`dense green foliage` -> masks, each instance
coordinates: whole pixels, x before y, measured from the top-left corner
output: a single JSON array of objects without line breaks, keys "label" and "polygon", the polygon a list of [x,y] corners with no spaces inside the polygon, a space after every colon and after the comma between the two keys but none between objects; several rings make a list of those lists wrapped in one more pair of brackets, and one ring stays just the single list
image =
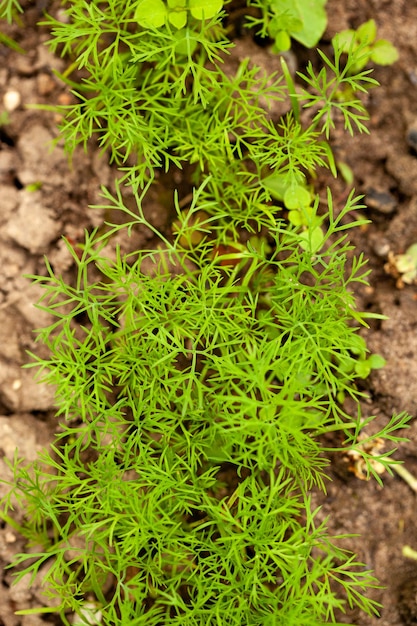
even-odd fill
[{"label": "dense green foliage", "polygon": [[[220,2],[161,2],[110,0],[98,3],[77,0],[65,3],[67,21],[44,18],[51,31],[50,47],[72,58],[72,84],[78,103],[59,110],[65,114],[61,129],[69,153],[95,136],[124,174],[113,193],[103,189],[103,208],[124,212],[124,225],[108,224],[106,232],[87,233],[83,246],[71,250],[78,272],[74,284],[68,284],[47,265],[47,276],[32,278],[45,287],[42,305],[57,321],[37,335],[50,349],[49,359],[33,359],[43,378],[57,387],[57,413],[63,421],[53,446],[34,464],[15,461],[16,481],[3,512],[6,517],[12,496],[22,503],[28,513],[20,530],[39,551],[17,556],[20,573],[35,572],[48,560],[45,590],[59,599],[56,610],[67,625],[67,613],[76,612],[80,624],[99,623],[109,626],[177,624],[317,626],[336,622],[335,610],[355,605],[372,614],[377,607],[365,594],[376,582],[371,573],[330,539],[324,523],[316,523],[308,492],[314,484],[324,490],[328,463],[322,435],[340,430],[340,441],[363,456],[369,474],[376,474],[372,458],[357,438],[369,420],[361,420],[357,380],[381,361],[368,359],[365,342],[356,331],[370,316],[356,310],[353,287],[367,280],[363,257],[347,262],[351,249],[345,230],[363,223],[361,217],[347,225],[346,216],[361,206],[352,193],[344,208],[334,209],[330,191],[323,209],[309,182],[318,167],[336,168],[327,140],[339,119],[349,132],[365,130],[366,112],[358,97],[339,98],[346,86],[355,94],[374,84],[368,70],[352,71],[361,59],[361,46],[350,50],[344,62],[336,39],[334,59],[321,54],[323,66],[317,75],[311,64],[298,76],[305,86],[296,88],[285,62],[282,76],[267,76],[245,59],[233,75],[222,64],[230,48]],[[172,199],[178,216],[170,234],[159,233],[145,218],[141,206],[160,169],[189,168],[191,199],[184,211],[177,195]],[[149,228],[160,241],[155,248],[124,256],[113,242],[119,229]],[[395,430],[406,425],[407,416],[397,416],[376,436],[397,442]],[[272,120],[267,102],[288,100],[288,114]],[[131,186],[137,210],[124,206],[123,185]],[[348,396],[357,403],[357,415],[347,414],[343,401]],[[315,108],[310,125],[303,123],[302,108]],[[377,459],[389,468],[389,451]],[[84,78],[77,84],[76,69],[83,69]]]}]

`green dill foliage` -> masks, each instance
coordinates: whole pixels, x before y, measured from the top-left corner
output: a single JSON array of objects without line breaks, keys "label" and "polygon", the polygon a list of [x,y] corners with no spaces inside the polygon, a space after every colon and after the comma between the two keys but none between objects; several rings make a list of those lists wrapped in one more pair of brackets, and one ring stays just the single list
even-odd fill
[{"label": "green dill foliage", "polygon": [[[70,154],[78,143],[85,144],[93,135],[119,166],[126,171],[126,177],[136,188],[153,177],[155,169],[195,164],[198,185],[208,174],[219,188],[225,175],[225,165],[239,171],[227,173],[228,178],[250,178],[257,189],[266,168],[289,170],[290,175],[304,167],[314,169],[328,159],[328,152],[313,134],[325,131],[338,111],[343,111],[345,123],[366,118],[365,110],[357,98],[339,103],[334,85],[348,81],[355,84],[356,91],[364,90],[373,82],[365,71],[352,75],[347,71],[360,56],[360,50],[352,50],[343,68],[327,59],[328,73],[313,76],[312,71],[304,78],[308,88],[301,97],[306,106],[318,103],[324,125],[317,124],[312,128],[301,128],[298,120],[289,119],[278,125],[270,120],[267,106],[288,96],[288,86],[281,76],[267,75],[244,60],[234,75],[224,70],[223,63],[233,44],[227,38],[222,19],[225,12],[219,2],[186,2],[153,3],[151,11],[149,2],[111,0],[98,4],[78,0],[65,4],[67,22],[48,17],[42,23],[51,29],[50,49],[73,58],[72,70],[83,70],[83,79],[77,84],[65,77],[77,97],[77,103],[58,108],[64,119],[60,130]],[[287,146],[290,138],[296,152],[291,162]],[[312,104],[311,82],[318,94]],[[308,163],[302,161],[305,153]]]},{"label": "green dill foliage", "polygon": [[[334,621],[334,610],[345,605],[334,586],[341,588],[348,603],[373,613],[377,606],[362,593],[376,582],[369,571],[330,541],[323,523],[316,524],[307,491],[314,483],[323,489],[327,464],[318,435],[339,428],[355,447],[362,420],[346,415],[336,397],[341,390],[357,399],[353,361],[358,339],[353,325],[366,317],[356,311],[348,287],[367,278],[363,260],[359,258],[346,276],[346,256],[350,248],[344,236],[343,215],[359,207],[352,196],[338,219],[329,211],[326,237],[333,241],[314,256],[299,246],[300,233],[279,221],[269,226],[275,253],[266,255],[264,246],[248,243],[237,253],[213,254],[213,240],[207,235],[196,245],[183,247],[179,241],[188,231],[189,214],[209,211],[202,189],[196,191],[187,218],[182,218],[173,242],[160,235],[161,250],[142,251],[129,258],[117,254],[112,262],[104,251],[119,228],[152,227],[143,216],[140,196],[136,195],[138,213],[124,207],[119,196],[106,193],[105,208],[116,207],[127,213],[129,223],[112,227],[105,235],[87,235],[81,259],[72,251],[78,266],[77,282],[70,286],[49,267],[48,276],[35,278],[46,290],[41,306],[57,319],[38,336],[50,349],[51,359],[36,361],[44,380],[56,385],[58,414],[64,419],[54,445],[31,468],[17,462],[14,496],[26,504],[27,521],[21,529],[31,543],[44,546],[41,552],[18,556],[16,562],[24,564],[23,572],[35,573],[46,560],[50,565],[45,580],[46,591],[61,600],[57,609],[65,624],[68,610],[82,615],[87,597],[108,625],[149,624],[321,624]],[[397,441],[391,431],[405,424],[405,417],[395,418],[379,436]],[[209,232],[210,222],[199,224],[202,231]],[[388,457],[377,459],[388,465]]]},{"label": "green dill foliage", "polygon": [[12,23],[23,10],[18,0],[1,0],[0,5],[0,18],[6,19],[8,23]]},{"label": "green dill foliage", "polygon": [[[330,192],[321,202],[310,183],[318,167],[336,168],[327,139],[338,121],[350,132],[365,130],[366,111],[359,99],[338,97],[344,84],[363,92],[374,83],[367,71],[351,72],[361,50],[351,48],[343,65],[337,40],[333,60],[322,54],[323,67],[316,75],[311,64],[299,76],[304,86],[297,89],[284,62],[282,76],[267,76],[245,59],[233,74],[222,65],[232,47],[222,23],[228,3],[194,0],[108,0],[99,4],[78,0],[65,3],[67,22],[45,17],[52,49],[70,57],[71,65],[63,77],[72,87],[79,101],[60,110],[65,114],[61,129],[68,151],[94,137],[123,173],[113,192],[103,189],[103,209],[122,211],[124,223],[86,234],[83,245],[71,250],[78,273],[69,285],[47,264],[46,276],[31,277],[45,288],[41,306],[56,318],[52,325],[38,332],[38,339],[49,348],[50,357],[32,361],[42,379],[56,387],[57,416],[62,420],[53,445],[32,465],[16,459],[14,484],[3,504],[3,518],[14,524],[10,509],[17,500],[27,513],[19,531],[27,538],[30,552],[16,556],[17,578],[36,573],[47,563],[44,591],[56,599],[53,609],[29,609],[20,613],[56,611],[65,625],[77,614],[78,624],[98,623],[107,626],[213,625],[317,626],[336,622],[336,613],[354,606],[375,614],[378,605],[367,597],[367,590],[378,584],[370,572],[331,538],[310,503],[309,489],[325,489],[328,462],[322,436],[338,430],[338,440],[362,457],[367,473],[379,479],[375,459],[389,470],[391,449],[373,457],[362,444],[378,437],[394,443],[401,440],[396,431],[407,424],[407,415],[396,416],[373,437],[362,432],[371,420],[361,418],[358,380],[383,363],[381,357],[369,354],[358,330],[372,314],[358,312],[353,294],[355,284],[367,282],[365,258],[353,258],[346,229],[365,223],[355,212],[362,207],[352,192],[343,208],[335,209]],[[169,234],[160,233],[144,218],[143,204],[159,170],[173,167],[188,167],[192,191],[188,205],[175,193],[176,219]],[[159,243],[153,248],[123,255],[115,242],[119,230],[150,229]],[[271,119],[268,104],[286,99],[289,112],[278,120]],[[123,203],[125,183],[136,198],[136,210]],[[315,114],[309,125],[303,122],[302,109],[314,106]],[[358,406],[356,415],[348,414],[343,402],[348,397]]]}]

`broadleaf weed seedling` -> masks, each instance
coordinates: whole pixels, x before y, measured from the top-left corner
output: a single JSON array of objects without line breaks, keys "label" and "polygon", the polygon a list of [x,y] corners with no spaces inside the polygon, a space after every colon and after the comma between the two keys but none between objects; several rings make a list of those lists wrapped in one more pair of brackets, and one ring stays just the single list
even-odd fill
[{"label": "broadleaf weed seedling", "polygon": [[351,71],[356,72],[362,69],[371,61],[380,65],[390,65],[396,62],[399,57],[398,51],[392,43],[384,39],[377,39],[377,28],[375,20],[371,19],[359,26],[356,30],[350,29],[342,31],[338,34],[339,41],[342,45],[343,51],[347,53],[352,46],[358,48],[362,46],[362,59],[358,61]]},{"label": "broadleaf weed seedling", "polygon": [[325,7],[327,0],[319,0],[313,3],[303,0],[250,0],[249,5],[258,8],[261,13],[261,17],[248,17],[248,25],[258,27],[258,34],[264,37],[269,36],[274,40],[273,51],[278,53],[289,50],[291,46],[291,37],[307,47],[311,48],[317,45],[326,28],[327,18]]},{"label": "broadleaf weed seedling", "polygon": [[[76,615],[81,625],[92,619],[107,626],[179,624],[316,626],[336,622],[336,612],[355,606],[369,613],[377,613],[378,605],[366,595],[377,583],[371,572],[336,544],[311,506],[309,491],[314,485],[325,491],[328,464],[321,436],[335,431],[364,461],[368,474],[380,479],[359,438],[370,419],[361,418],[358,379],[381,362],[369,356],[357,329],[374,315],[357,311],[353,291],[355,283],[366,283],[368,271],[362,255],[346,264],[351,250],[346,230],[364,223],[361,218],[345,221],[362,205],[352,191],[345,205],[336,213],[330,191],[324,204],[313,196],[311,176],[319,167],[335,167],[327,140],[340,114],[347,131],[365,130],[366,111],[358,99],[340,102],[336,94],[344,82],[364,91],[374,83],[367,72],[349,73],[361,51],[350,49],[345,67],[336,41],[334,61],[322,54],[324,66],[316,76],[311,64],[299,77],[307,87],[298,96],[290,76],[265,76],[246,59],[233,75],[221,66],[232,46],[222,25],[223,2],[177,1],[161,2],[108,0],[99,4],[77,0],[64,4],[69,21],[43,20],[51,29],[51,48],[70,56],[72,67],[82,69],[86,76],[76,89],[76,73],[70,80],[79,102],[66,108],[62,131],[69,152],[94,136],[123,173],[112,192],[104,188],[102,209],[123,211],[126,221],[86,234],[84,244],[77,251],[67,242],[78,272],[69,284],[46,262],[46,275],[31,277],[45,289],[40,305],[56,319],[50,326],[38,331],[38,339],[49,348],[49,358],[32,357],[41,379],[56,387],[57,416],[63,421],[53,444],[33,465],[15,459],[15,481],[4,503],[4,520],[17,500],[27,514],[20,530],[36,551],[15,556],[19,579],[29,572],[33,578],[47,562],[43,583],[65,625]],[[159,169],[185,165],[192,169],[189,204],[174,196],[176,218],[170,233],[161,233],[144,217],[143,204]],[[113,241],[122,228],[129,232],[146,227],[159,239],[156,247],[124,255]],[[396,415],[376,436],[397,443],[409,417]],[[288,115],[272,121],[267,103],[287,99],[291,102]],[[130,184],[137,208],[124,205],[124,184]],[[317,108],[311,126],[303,125],[302,108]],[[357,415],[349,415],[342,400],[348,396],[358,405]],[[376,457],[389,470],[390,450]]]}]

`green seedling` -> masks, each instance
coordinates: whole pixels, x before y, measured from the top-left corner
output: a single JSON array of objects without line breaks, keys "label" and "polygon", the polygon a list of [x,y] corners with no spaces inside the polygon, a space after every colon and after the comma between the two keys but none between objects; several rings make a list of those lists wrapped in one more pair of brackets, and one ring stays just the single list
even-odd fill
[{"label": "green seedling", "polygon": [[378,354],[374,354],[368,355],[368,352],[365,340],[360,335],[355,338],[355,345],[352,344],[350,357],[341,361],[339,359],[340,366],[345,372],[354,370],[359,377],[364,379],[368,377],[372,370],[383,368],[386,364],[385,358]]},{"label": "green seedling", "polygon": [[299,228],[300,232],[300,245],[304,248],[308,249],[313,253],[319,251],[324,241],[324,233],[320,224],[322,220],[317,214],[317,203],[314,202],[314,196],[306,185],[296,183],[288,184],[288,176],[272,175],[263,180],[263,184],[270,193],[272,197],[280,201],[288,211],[288,219],[290,223]]},{"label": "green seedling", "polygon": [[407,558],[414,559],[412,560],[417,560],[417,551],[409,546],[408,545],[404,545],[402,549],[402,555]]},{"label": "green seedling", "polygon": [[386,361],[381,355],[377,354],[372,354],[366,358],[359,358],[355,365],[355,371],[359,377],[365,379],[370,375],[371,371],[385,367]]},{"label": "green seedling", "polygon": [[388,259],[388,263],[386,266],[386,270],[398,278],[398,285],[402,286],[405,284],[412,284],[416,282],[417,278],[417,245],[416,243],[409,246],[405,253],[396,255],[390,253]]},{"label": "green seedling", "polygon": [[269,36],[274,40],[273,51],[278,53],[288,51],[291,46],[291,38],[310,48],[314,47],[319,41],[325,30],[327,23],[327,15],[325,10],[326,0],[318,0],[314,2],[307,0],[252,0],[249,4],[262,10],[262,18],[248,18],[248,25],[259,27],[261,36]]},{"label": "green seedling", "polygon": [[25,190],[29,192],[35,192],[41,189],[43,185],[42,181],[36,181],[25,186]]},{"label": "green seedling", "polygon": [[399,57],[398,49],[390,42],[384,39],[377,39],[377,28],[375,20],[371,19],[360,26],[356,30],[350,29],[342,31],[337,35],[338,44],[341,46],[344,53],[348,53],[353,48],[361,51],[361,57],[350,70],[355,73],[359,72],[367,66],[369,62],[384,66],[391,65],[397,61]]},{"label": "green seedling", "polygon": [[0,112],[0,127],[7,126],[10,122],[10,115],[8,111],[5,110]]},{"label": "green seedling", "polygon": [[[339,369],[345,373],[354,372],[360,379],[365,379],[370,375],[373,370],[381,369],[386,365],[386,361],[381,355],[374,353],[369,355],[365,341],[361,336],[356,336],[354,344],[353,341],[349,355],[343,357],[339,356],[336,357],[336,361]],[[338,400],[342,403],[345,401],[346,397],[344,393],[338,392]]]}]

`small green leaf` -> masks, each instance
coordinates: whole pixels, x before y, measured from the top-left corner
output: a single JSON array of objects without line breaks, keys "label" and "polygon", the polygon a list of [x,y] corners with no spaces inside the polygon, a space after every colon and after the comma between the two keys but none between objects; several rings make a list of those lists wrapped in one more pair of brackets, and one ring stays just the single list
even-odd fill
[{"label": "small green leaf", "polygon": [[317,227],[305,231],[300,234],[300,245],[302,249],[307,251],[312,254],[316,254],[322,246],[324,240],[324,236],[323,231],[321,227],[317,226]]},{"label": "small green leaf", "polygon": [[301,214],[299,210],[290,210],[288,214],[288,219],[290,223],[296,226],[301,226],[303,223],[303,219]]},{"label": "small green leaf", "polygon": [[308,206],[311,201],[311,195],[305,187],[299,186],[292,186],[287,189],[284,195],[284,203],[286,208],[290,210]]},{"label": "small green leaf", "polygon": [[413,550],[410,546],[406,545],[404,545],[402,549],[402,555],[407,558],[411,558],[412,559],[417,560],[417,551]]},{"label": "small green leaf", "polygon": [[189,0],[189,8],[193,17],[200,20],[213,18],[222,8],[223,6],[223,0]]},{"label": "small green leaf", "polygon": [[159,28],[164,25],[168,14],[168,11],[166,6],[162,0],[139,0],[137,6],[135,13],[135,18],[140,26],[144,28]]},{"label": "small green leaf", "polygon": [[372,369],[368,359],[363,361],[358,361],[355,365],[355,371],[356,373],[359,377],[364,379],[368,377]]},{"label": "small green leaf", "polygon": [[286,31],[281,30],[277,33],[275,37],[274,48],[275,48],[274,52],[284,52],[288,51],[291,47],[291,39]]},{"label": "small green leaf", "polygon": [[327,16],[324,6],[328,0],[286,0],[269,0],[271,10],[276,14],[271,21],[272,27],[276,31],[271,33],[272,38],[277,36],[279,30],[287,31],[288,35],[295,39],[308,48],[316,45],[323,34],[327,25]]},{"label": "small green leaf", "polygon": [[409,256],[416,266],[417,266],[417,243],[413,243],[408,247],[406,251],[406,255]]},{"label": "small green leaf", "polygon": [[348,53],[351,47],[355,41],[355,37],[356,33],[353,29],[348,29],[342,31],[335,36],[332,40],[333,47],[338,48],[344,53]]},{"label": "small green leaf", "polygon": [[356,361],[351,357],[345,357],[345,356],[339,359],[337,363],[337,368],[338,372],[344,375],[349,374],[351,374],[355,367],[356,363]]},{"label": "small green leaf", "polygon": [[346,398],[346,394],[342,391],[339,391],[336,396],[336,398],[339,403],[339,404],[343,405],[344,402]]},{"label": "small green leaf", "polygon": [[273,174],[266,177],[262,182],[263,186],[268,190],[272,197],[277,200],[282,201],[286,190],[288,185],[288,180],[286,176],[277,174]]},{"label": "small green leaf", "polygon": [[177,28],[180,29],[184,28],[187,22],[187,17],[186,4],[185,0],[168,0],[168,6],[170,10],[168,14],[168,18],[170,23]]},{"label": "small green leaf", "polygon": [[182,29],[177,32],[174,36],[178,43],[175,45],[175,50],[178,55],[191,57],[195,50],[197,46],[197,41],[191,30],[187,29]]},{"label": "small green leaf", "polygon": [[356,32],[356,38],[360,43],[364,43],[371,44],[375,41],[376,37],[377,31],[375,20],[371,19],[364,23],[359,26]]},{"label": "small green leaf", "polygon": [[276,37],[280,31],[293,32],[298,32],[302,30],[303,26],[303,22],[298,18],[290,13],[281,13],[274,16],[271,20],[269,24],[269,29],[271,37]]},{"label": "small green leaf", "polygon": [[299,0],[294,0],[294,4],[298,7],[298,12],[303,22],[303,26],[302,30],[291,31],[289,35],[308,48],[314,47],[318,42],[322,36],[327,26],[327,14],[324,7],[325,7],[327,0]]},{"label": "small green leaf", "polygon": [[359,335],[355,335],[354,341],[350,347],[350,352],[360,359],[360,360],[364,360],[367,352],[366,343],[364,339],[364,338]]},{"label": "small green leaf", "polygon": [[29,192],[34,192],[40,190],[42,187],[42,183],[41,181],[37,181],[33,183],[31,183],[25,186],[25,190]]},{"label": "small green leaf", "polygon": [[370,56],[372,61],[380,65],[390,65],[396,62],[399,58],[399,53],[396,47],[390,42],[386,40],[382,39],[376,42],[373,46],[372,51]]},{"label": "small green leaf", "polygon": [[187,21],[187,14],[184,10],[183,12],[171,13],[169,14],[168,18],[170,23],[174,26],[179,29],[183,28],[186,25]]},{"label": "small green leaf", "polygon": [[298,173],[294,175],[274,173],[263,179],[262,183],[264,187],[268,190],[272,197],[280,201],[284,201],[284,196],[289,187],[293,184],[302,186],[304,180],[304,176]]},{"label": "small green leaf", "polygon": [[371,369],[380,369],[386,366],[386,361],[381,355],[377,354],[371,354],[369,358],[368,359]]}]

